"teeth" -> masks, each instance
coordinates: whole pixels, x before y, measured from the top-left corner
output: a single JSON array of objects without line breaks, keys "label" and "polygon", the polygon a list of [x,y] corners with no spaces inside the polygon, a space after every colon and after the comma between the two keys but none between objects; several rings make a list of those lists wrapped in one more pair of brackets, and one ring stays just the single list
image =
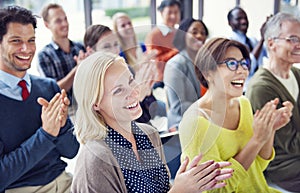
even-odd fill
[{"label": "teeth", "polygon": [[245,83],[244,82],[244,80],[233,80],[232,83],[241,84]]},{"label": "teeth", "polygon": [[20,56],[16,56],[22,59],[26,60],[30,58],[30,56],[22,56],[18,55]]},{"label": "teeth", "polygon": [[125,107],[129,109],[130,108],[136,107],[137,106],[137,102],[136,102],[132,104]]}]

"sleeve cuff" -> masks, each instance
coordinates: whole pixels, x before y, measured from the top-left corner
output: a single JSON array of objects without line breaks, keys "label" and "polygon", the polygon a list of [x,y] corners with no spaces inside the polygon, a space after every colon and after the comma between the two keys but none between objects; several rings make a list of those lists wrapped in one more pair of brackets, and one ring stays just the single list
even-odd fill
[{"label": "sleeve cuff", "polygon": [[56,137],[55,137],[49,134],[45,131],[44,130],[42,127],[40,129],[42,133],[45,137],[53,142],[56,142],[54,141],[58,138]]}]

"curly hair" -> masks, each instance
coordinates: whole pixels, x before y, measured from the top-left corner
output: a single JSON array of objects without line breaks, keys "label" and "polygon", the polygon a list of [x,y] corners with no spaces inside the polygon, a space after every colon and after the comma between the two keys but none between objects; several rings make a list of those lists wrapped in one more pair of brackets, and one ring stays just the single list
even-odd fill
[{"label": "curly hair", "polygon": [[33,15],[31,11],[19,6],[8,6],[8,7],[0,9],[0,42],[2,42],[3,38],[3,37],[7,32],[9,23],[19,23],[24,25],[31,24],[32,24],[33,28],[36,29],[37,25],[36,15]]}]

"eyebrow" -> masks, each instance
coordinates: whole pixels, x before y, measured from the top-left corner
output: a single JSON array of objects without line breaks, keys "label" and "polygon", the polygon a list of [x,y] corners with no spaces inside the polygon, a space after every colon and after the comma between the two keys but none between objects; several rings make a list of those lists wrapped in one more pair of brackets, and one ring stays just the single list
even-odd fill
[{"label": "eyebrow", "polygon": [[240,61],[240,60],[247,59],[243,57],[239,60],[238,59],[231,57],[227,57],[229,58],[224,58],[223,61],[228,60],[236,60]]},{"label": "eyebrow", "polygon": [[[24,38],[18,35],[14,35],[9,37],[8,36],[8,40],[13,39],[22,39]],[[36,39],[36,36],[32,36],[27,39],[34,39],[32,38]]]},{"label": "eyebrow", "polygon": [[[121,84],[119,84],[113,87],[110,91],[112,92],[115,88],[122,87],[123,86],[122,82]],[[128,84],[130,82],[131,78],[134,78],[132,74],[129,75]]]}]

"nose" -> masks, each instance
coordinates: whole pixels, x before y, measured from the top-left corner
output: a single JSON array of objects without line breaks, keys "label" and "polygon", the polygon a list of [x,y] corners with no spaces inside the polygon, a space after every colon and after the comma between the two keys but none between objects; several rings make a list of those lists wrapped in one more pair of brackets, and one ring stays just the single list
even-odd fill
[{"label": "nose", "polygon": [[206,39],[206,35],[203,34],[199,32],[199,34],[198,32],[195,36],[196,39],[200,41],[204,41]]},{"label": "nose", "polygon": [[68,26],[68,20],[66,19],[65,18],[62,22],[63,27],[64,26]]},{"label": "nose", "polygon": [[248,24],[248,22],[247,18],[242,18],[240,21],[241,24],[246,25]]},{"label": "nose", "polygon": [[111,48],[111,52],[118,55],[120,53],[120,49],[119,46],[114,46]]},{"label": "nose", "polygon": [[140,94],[139,90],[139,86],[136,84],[134,85],[129,87],[128,90],[129,91],[127,97],[127,99],[134,98],[139,98],[139,94]]},{"label": "nose", "polygon": [[23,43],[21,47],[21,51],[26,51],[28,49],[28,45],[25,43]]},{"label": "nose", "polygon": [[171,13],[170,16],[171,19],[176,19],[176,13]]}]

